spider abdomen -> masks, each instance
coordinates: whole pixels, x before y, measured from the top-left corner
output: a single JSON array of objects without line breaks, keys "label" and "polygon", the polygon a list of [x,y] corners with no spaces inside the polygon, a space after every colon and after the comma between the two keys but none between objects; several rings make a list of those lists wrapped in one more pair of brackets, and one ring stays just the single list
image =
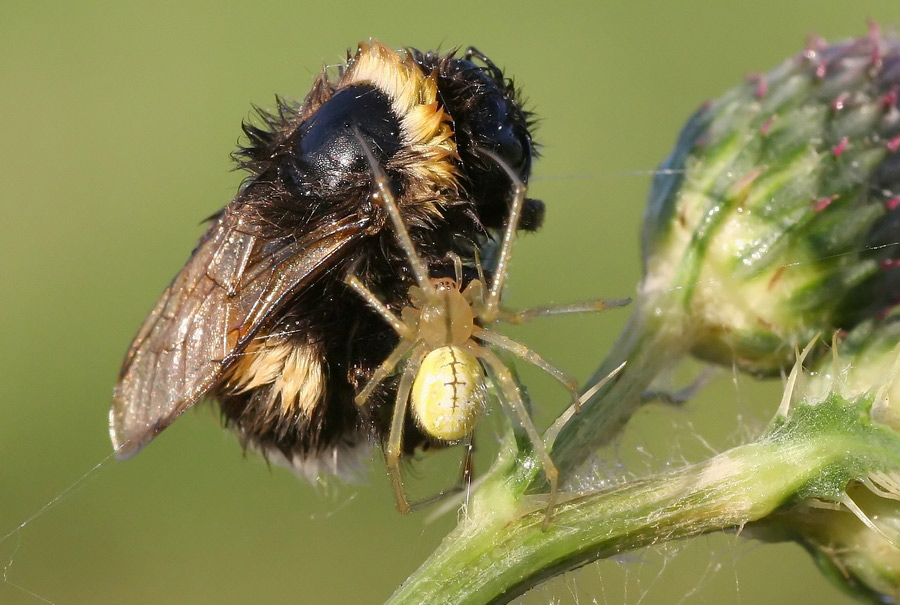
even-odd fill
[{"label": "spider abdomen", "polygon": [[447,345],[430,351],[424,358],[413,383],[410,402],[414,416],[420,428],[431,437],[443,441],[456,441],[470,434],[478,414],[485,402],[485,385],[484,374],[480,364],[472,354],[459,346]]}]

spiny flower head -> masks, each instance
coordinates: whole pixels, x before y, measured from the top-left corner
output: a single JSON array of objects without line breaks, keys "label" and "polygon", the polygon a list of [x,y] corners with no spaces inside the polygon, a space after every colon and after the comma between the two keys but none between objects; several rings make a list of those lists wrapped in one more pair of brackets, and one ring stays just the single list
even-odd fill
[{"label": "spiny flower head", "polygon": [[643,226],[644,294],[677,291],[695,355],[759,374],[771,374],[790,366],[795,348],[819,334],[852,327],[864,319],[888,315],[900,296],[900,40],[882,37],[874,27],[868,36],[833,45],[813,40],[802,53],[769,72],[757,75],[701,108],[684,127],[676,146],[655,178]]}]

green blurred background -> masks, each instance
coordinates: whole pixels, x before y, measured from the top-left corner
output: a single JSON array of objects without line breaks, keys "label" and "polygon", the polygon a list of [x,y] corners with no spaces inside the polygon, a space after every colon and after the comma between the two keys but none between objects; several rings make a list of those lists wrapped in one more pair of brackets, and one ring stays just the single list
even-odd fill
[{"label": "green blurred background", "polygon": [[[685,118],[704,100],[799,51],[810,32],[834,39],[863,34],[869,17],[889,28],[900,23],[897,0],[852,3],[815,1],[583,3],[414,3],[34,2],[7,2],[0,7],[0,115],[4,115],[0,151],[0,273],[5,294],[0,301],[2,392],[0,403],[0,603],[288,603],[376,603],[384,600],[435,546],[456,520],[454,512],[427,524],[427,514],[398,515],[381,461],[377,456],[363,485],[313,487],[253,456],[244,457],[233,436],[222,431],[208,405],[186,415],[135,459],[122,463],[111,460],[105,420],[111,391],[123,353],[146,312],[187,257],[202,229],[199,222],[230,200],[242,176],[231,171],[228,157],[252,103],[271,107],[274,93],[301,98],[323,63],[335,64],[355,42],[373,36],[394,47],[445,48],[475,44],[515,77],[541,120],[538,135],[544,156],[537,165],[531,193],[548,204],[547,224],[538,235],[523,237],[516,249],[507,301],[513,306],[632,294],[640,276],[637,235],[651,171],[667,152]],[[734,536],[712,536],[594,564],[548,583],[522,599],[528,603],[843,602],[797,546],[762,546]],[[742,441],[760,429],[778,402],[779,385],[759,385],[726,372],[684,411],[647,407],[597,470],[599,480],[680,464]],[[595,317],[551,319],[510,332],[581,378],[588,376],[625,322],[627,310]],[[545,425],[565,403],[565,394],[547,379],[524,370]],[[446,454],[418,466],[419,486],[452,481],[457,454]],[[494,440],[483,430],[482,469]],[[691,376],[689,367],[672,381]]]}]

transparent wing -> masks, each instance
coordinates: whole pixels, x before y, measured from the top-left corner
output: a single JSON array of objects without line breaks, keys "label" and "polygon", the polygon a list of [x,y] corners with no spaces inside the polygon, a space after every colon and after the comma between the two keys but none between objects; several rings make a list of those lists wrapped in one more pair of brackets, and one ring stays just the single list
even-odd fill
[{"label": "transparent wing", "polygon": [[273,311],[308,281],[332,265],[340,253],[363,232],[358,222],[335,223],[300,240],[262,240],[236,215],[226,211],[213,223],[185,266],[164,292],[143,324],[127,353],[114,393],[110,416],[110,434],[118,458],[126,458],[134,454],[210,390]]}]

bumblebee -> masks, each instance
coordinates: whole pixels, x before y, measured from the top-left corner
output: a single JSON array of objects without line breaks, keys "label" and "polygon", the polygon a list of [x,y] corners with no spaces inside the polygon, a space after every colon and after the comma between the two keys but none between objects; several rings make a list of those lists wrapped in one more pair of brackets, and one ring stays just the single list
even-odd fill
[{"label": "bumblebee", "polygon": [[[108,419],[117,458],[131,457],[192,405],[207,397],[218,400],[226,425],[234,429],[242,444],[311,478],[351,472],[372,442],[383,442],[390,427],[396,379],[383,380],[360,407],[353,401],[400,340],[396,332],[345,283],[353,274],[393,313],[408,305],[408,291],[417,281],[394,234],[370,166],[372,157],[387,178],[411,241],[428,270],[437,275],[451,258],[473,259],[503,226],[513,196],[505,165],[526,183],[535,153],[531,120],[511,82],[490,59],[471,47],[461,56],[413,50],[396,52],[375,41],[361,44],[334,73],[324,69],[301,104],[279,100],[276,112],[259,112],[261,125],[243,124],[248,142],[234,154],[239,166],[250,173],[234,199],[213,218],[190,258],[163,293],[135,337],[124,359]],[[544,208],[541,201],[526,199],[516,228],[532,231],[541,224]],[[403,444],[408,452],[427,442],[428,438],[410,421]],[[501,164],[477,150],[488,150]]]}]

